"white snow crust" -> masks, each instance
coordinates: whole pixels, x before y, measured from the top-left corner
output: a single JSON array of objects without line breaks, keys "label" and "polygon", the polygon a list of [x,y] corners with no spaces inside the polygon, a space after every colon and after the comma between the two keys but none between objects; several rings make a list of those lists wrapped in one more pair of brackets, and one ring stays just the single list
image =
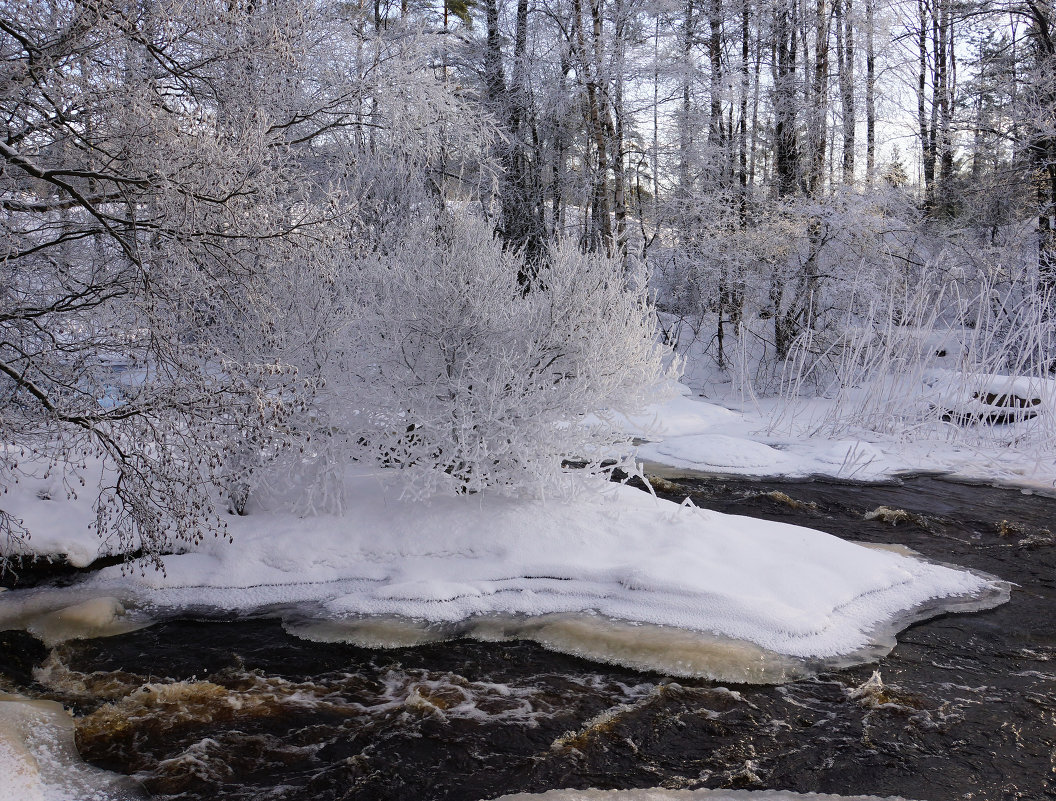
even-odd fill
[{"label": "white snow crust", "polygon": [[651,451],[660,457],[677,463],[735,472],[767,472],[777,470],[790,462],[780,451],[768,445],[741,438],[718,434],[705,433],[677,437],[656,444]]},{"label": "white snow crust", "polygon": [[4,551],[5,544],[0,542],[0,553],[16,554],[20,552],[62,558],[75,567],[85,567],[100,557],[112,554],[109,545],[89,529],[95,518],[93,503],[103,472],[99,460],[89,459],[83,467],[64,467],[47,464],[34,464],[32,459],[9,448],[5,456],[16,461],[25,473],[1,494],[3,509],[21,522],[33,534],[23,549]]}]

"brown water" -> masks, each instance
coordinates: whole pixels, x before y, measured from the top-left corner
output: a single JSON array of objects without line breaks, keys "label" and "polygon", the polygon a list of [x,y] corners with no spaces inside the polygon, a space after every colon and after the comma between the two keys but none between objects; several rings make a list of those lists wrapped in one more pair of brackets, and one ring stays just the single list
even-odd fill
[{"label": "brown water", "polygon": [[[275,620],[173,620],[127,634],[46,648],[23,633],[0,633],[0,676],[4,685],[26,695],[61,701],[75,712],[78,749],[88,762],[133,775],[150,794],[161,799],[480,799],[552,788],[733,787],[901,796],[926,801],[1056,798],[1056,542],[1056,500],[917,477],[894,486],[686,479],[665,487],[676,501],[688,493],[699,506],[811,526],[854,540],[901,543],[933,558],[978,569],[1016,583],[1010,603],[988,612],[941,617],[909,628],[881,664],[827,673],[780,686],[722,686],[605,666],[546,651],[531,643],[446,642],[382,651],[296,639]],[[891,510],[868,522],[865,516],[883,505]]]}]

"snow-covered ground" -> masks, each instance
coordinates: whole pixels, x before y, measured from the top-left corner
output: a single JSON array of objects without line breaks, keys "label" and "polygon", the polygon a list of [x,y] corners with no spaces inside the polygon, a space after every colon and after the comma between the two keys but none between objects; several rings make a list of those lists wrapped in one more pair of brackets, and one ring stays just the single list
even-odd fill
[{"label": "snow-covered ground", "polygon": [[997,407],[982,403],[989,396],[1018,392],[1028,399],[1038,398],[1038,417],[1006,424],[982,423],[974,426],[938,419],[881,431],[840,421],[832,399],[816,398],[790,402],[780,398],[746,398],[729,392],[716,401],[697,396],[684,386],[676,397],[627,420],[626,429],[645,441],[638,449],[638,459],[672,468],[730,475],[798,477],[820,475],[858,481],[886,480],[903,473],[927,472],[944,473],[960,478],[1014,484],[1033,491],[1056,489],[1056,449],[1048,447],[1056,389],[1047,383],[999,376],[981,376],[970,386],[939,373],[929,376],[935,401],[957,414],[986,414],[1002,409],[1013,412],[1022,406]]},{"label": "snow-covered ground", "polygon": [[80,759],[74,741],[74,720],[59,703],[49,701],[38,701],[0,692],[0,801],[123,801],[142,797],[126,777],[89,766]]},{"label": "snow-covered ground", "polygon": [[[228,521],[234,543],[212,538],[190,552],[164,557],[165,573],[104,568],[71,587],[0,592],[0,628],[26,628],[46,643],[123,633],[167,614],[214,609],[283,616],[290,632],[314,640],[344,640],[383,648],[457,635],[489,639],[530,638],[556,650],[644,669],[737,682],[783,681],[817,665],[872,660],[893,645],[893,633],[913,619],[944,610],[980,608],[1002,602],[1009,589],[1002,582],[893,551],[860,546],[810,529],[680,506],[626,486],[595,481],[570,499],[528,500],[486,494],[406,502],[386,471],[349,473],[348,515],[307,517],[264,511]],[[120,798],[126,790],[107,774],[95,774],[79,763],[70,746],[70,722],[61,709],[0,696],[0,799]],[[69,498],[44,478],[22,480],[8,497],[47,548],[85,562],[92,546],[90,493]],[[638,794],[597,799],[656,801],[680,796]],[[798,801],[794,796],[763,796],[761,800]],[[69,782],[91,789],[78,796]],[[554,796],[570,800],[596,796]]]}]

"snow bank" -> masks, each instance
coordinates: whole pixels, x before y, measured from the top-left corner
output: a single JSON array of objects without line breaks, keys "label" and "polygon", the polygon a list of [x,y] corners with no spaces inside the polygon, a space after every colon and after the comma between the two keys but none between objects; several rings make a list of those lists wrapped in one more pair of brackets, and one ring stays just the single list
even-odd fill
[{"label": "snow bank", "polygon": [[684,395],[667,402],[654,404],[640,417],[623,420],[624,429],[647,440],[636,451],[653,475],[666,476],[688,471],[708,474],[798,478],[818,475],[857,481],[882,481],[904,474],[928,472],[1051,492],[1056,484],[1056,439],[1053,435],[1056,380],[981,374],[965,378],[951,371],[931,370],[927,382],[914,385],[914,399],[929,418],[906,429],[890,419],[890,431],[874,430],[846,418],[847,409],[840,409],[838,400],[805,397],[791,403],[781,398],[755,399],[749,404],[731,396],[722,401],[732,408]]},{"label": "snow bank", "polygon": [[[119,567],[105,568],[74,588],[0,593],[0,620],[55,619],[56,608],[83,604],[58,616],[65,626],[82,618],[89,627],[122,626],[126,620],[124,605],[133,620],[190,609],[285,615],[291,631],[313,639],[342,639],[376,646],[461,635],[497,639],[528,637],[565,652],[683,676],[706,676],[725,681],[777,681],[813,665],[870,659],[892,647],[891,631],[924,614],[950,608],[992,605],[1007,597],[1007,587],[994,580],[900,554],[862,547],[807,528],[682,507],[624,486],[592,481],[573,500],[523,500],[483,494],[406,503],[386,471],[351,473],[345,517],[262,513],[228,520],[234,544],[208,540],[194,552],[164,557],[165,572],[125,575]],[[51,637],[83,636],[53,625]]]},{"label": "snow bank", "polygon": [[678,437],[655,445],[650,449],[643,447],[643,453],[654,453],[661,457],[679,464],[689,464],[697,468],[704,467],[734,472],[765,472],[778,471],[792,460],[773,447],[765,444],[721,434],[698,434]]},{"label": "snow bank", "polygon": [[101,557],[114,555],[108,543],[89,530],[95,520],[94,505],[103,472],[100,460],[87,457],[83,466],[59,466],[36,462],[25,454],[13,453],[9,446],[6,456],[16,461],[23,472],[11,486],[0,488],[3,509],[20,521],[33,534],[21,550],[11,548],[10,544],[0,540],[0,554],[33,554],[62,558],[75,567],[84,567]]},{"label": "snow bank", "polygon": [[965,424],[976,422],[1003,424],[1019,422],[1031,419],[1039,414],[1051,414],[1056,391],[1056,380],[1031,376],[1010,376],[987,373],[973,373],[965,374],[951,370],[931,370],[924,376],[925,394],[932,406],[940,411],[946,419]]},{"label": "snow bank", "polygon": [[[10,605],[11,611],[19,613],[13,621],[39,639],[47,646],[52,646],[71,639],[83,639],[110,636],[130,632],[149,625],[149,621],[132,619],[119,600],[112,597],[94,597],[82,602],[56,609],[49,610],[20,607],[17,602]],[[0,628],[5,628],[7,610],[0,604]]]},{"label": "snow bank", "polygon": [[664,402],[653,404],[637,415],[618,415],[615,419],[619,421],[619,428],[629,434],[646,439],[656,439],[686,436],[703,433],[717,426],[729,425],[739,420],[740,415],[720,406],[701,402],[693,397],[690,387],[672,381],[673,385],[665,388],[672,397]]},{"label": "snow bank", "polygon": [[[649,463],[685,470],[726,475],[800,477],[826,475],[854,480],[874,480],[919,467],[909,463],[899,453],[860,438],[791,437],[768,433],[770,419],[776,412],[764,404],[738,411],[693,396],[688,387],[682,386],[678,397],[649,406],[642,415],[620,418],[621,429],[646,441],[638,446],[637,457]],[[818,399],[813,405],[821,407],[827,402]]]},{"label": "snow bank", "polygon": [[804,794],[786,791],[708,790],[687,791],[683,790],[667,790],[660,788],[619,791],[585,790],[554,790],[539,794],[517,794],[501,796],[497,801],[907,801],[899,798],[856,795],[850,796],[810,793]]}]

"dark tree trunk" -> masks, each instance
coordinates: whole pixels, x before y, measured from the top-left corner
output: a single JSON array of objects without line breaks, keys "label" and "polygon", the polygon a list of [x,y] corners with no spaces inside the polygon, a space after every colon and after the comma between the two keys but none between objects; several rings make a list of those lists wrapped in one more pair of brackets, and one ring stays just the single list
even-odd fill
[{"label": "dark tree trunk", "polygon": [[796,127],[796,48],[796,3],[782,0],[775,7],[774,50],[774,114],[775,118],[774,155],[775,184],[778,197],[788,197],[796,192],[799,156]]},{"label": "dark tree trunk", "polygon": [[488,103],[492,108],[497,110],[507,102],[505,78],[503,70],[497,0],[486,0],[485,8],[487,29],[486,34],[484,65],[485,81]]},{"label": "dark tree trunk", "polygon": [[722,65],[722,0],[710,0],[708,8],[709,37],[708,42],[708,55],[710,70],[710,87],[709,132],[708,139],[713,178],[721,185],[725,184],[728,178],[727,161],[728,143],[722,113],[723,72]]},{"label": "dark tree trunk", "polygon": [[811,88],[810,121],[808,135],[810,150],[810,158],[807,188],[809,193],[816,196],[820,195],[823,189],[826,152],[826,127],[828,108],[828,78],[829,18],[827,0],[817,0],[815,12],[815,57]]},{"label": "dark tree trunk", "polygon": [[[528,0],[518,0],[515,28],[513,68],[508,95],[504,98],[508,109],[510,143],[505,161],[506,177],[502,201],[503,205],[502,236],[508,244],[524,251],[529,271],[537,265],[545,249],[544,193],[539,167],[540,157],[537,132],[527,78],[527,46]],[[528,282],[530,275],[521,274],[521,282]],[[489,91],[492,84],[498,85],[496,81],[489,81]],[[495,42],[499,42],[496,24]],[[498,62],[501,77],[501,53]],[[491,6],[496,0],[489,0]]]},{"label": "dark tree trunk", "polygon": [[1038,207],[1037,225],[1038,247],[1039,291],[1046,297],[1049,317],[1056,316],[1056,136],[1044,121],[1050,118],[1056,106],[1056,45],[1054,41],[1053,10],[1048,3],[1028,2],[1027,6],[1030,23],[1030,34],[1035,56],[1035,81],[1031,89],[1030,117],[1033,124],[1028,145]]},{"label": "dark tree trunk", "polygon": [[[623,0],[616,0],[614,34],[614,74],[612,78],[613,95],[611,103],[606,103],[606,130],[611,139],[610,152],[614,183],[613,207],[615,223],[615,250],[626,263],[628,251],[627,210],[627,178],[624,163],[624,131],[623,78],[626,30],[626,13]],[[600,1],[597,6],[596,28],[600,29]],[[601,64],[600,46],[597,63]]]},{"label": "dark tree trunk", "polygon": [[854,98],[854,30],[851,18],[852,0],[834,0],[834,9],[837,43],[837,57],[839,68],[839,83],[841,103],[843,150],[842,155],[842,182],[847,185],[853,184],[855,167],[856,121]]},{"label": "dark tree trunk", "polygon": [[740,188],[740,208],[742,225],[746,223],[749,179],[748,166],[748,96],[750,81],[749,65],[750,51],[750,8],[748,0],[742,0],[741,31],[741,80],[740,115],[738,133],[738,166],[737,175]]},{"label": "dark tree trunk", "polygon": [[935,115],[934,94],[932,98],[932,118],[930,126],[927,111],[927,95],[929,71],[928,58],[928,13],[927,0],[918,0],[918,47],[919,63],[917,92],[919,133],[921,140],[924,187],[924,206],[926,214],[933,215],[935,208],[935,172],[936,162]]},{"label": "dark tree trunk", "polygon": [[938,7],[933,24],[933,47],[935,58],[935,85],[933,91],[933,118],[937,174],[935,183],[936,193],[935,206],[938,213],[946,218],[952,213],[951,182],[953,175],[953,154],[952,129],[955,58],[953,45],[951,0],[936,0]]},{"label": "dark tree trunk", "polygon": [[685,0],[681,48],[683,74],[682,78],[681,95],[682,106],[679,122],[679,166],[678,171],[679,187],[683,195],[688,196],[692,191],[692,177],[690,173],[690,164],[692,141],[691,96],[693,67],[692,54],[694,35],[693,0]]},{"label": "dark tree trunk", "polygon": [[875,0],[866,0],[866,101],[866,164],[867,182],[871,184],[875,175],[876,125],[875,92],[875,32],[874,9]]}]

